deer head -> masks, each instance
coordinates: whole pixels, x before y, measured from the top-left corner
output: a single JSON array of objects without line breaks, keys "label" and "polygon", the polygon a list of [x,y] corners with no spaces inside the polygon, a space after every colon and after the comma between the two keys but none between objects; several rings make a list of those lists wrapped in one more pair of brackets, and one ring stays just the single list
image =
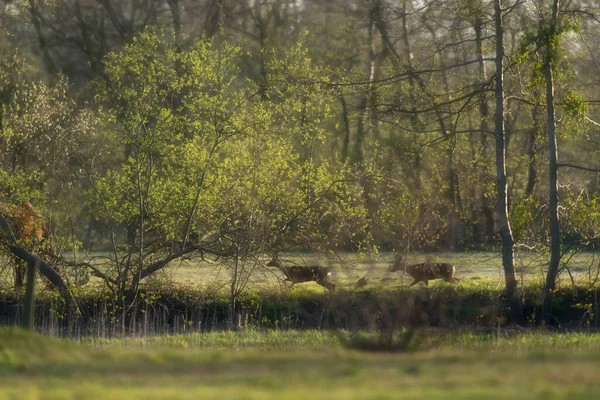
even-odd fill
[{"label": "deer head", "polygon": [[279,266],[280,264],[279,258],[278,257],[278,253],[274,252],[273,254],[272,252],[272,259],[265,265],[270,266]]}]

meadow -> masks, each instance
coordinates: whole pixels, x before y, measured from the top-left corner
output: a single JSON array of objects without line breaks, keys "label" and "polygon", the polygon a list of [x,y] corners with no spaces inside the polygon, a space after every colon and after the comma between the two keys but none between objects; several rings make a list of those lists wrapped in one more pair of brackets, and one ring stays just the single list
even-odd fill
[{"label": "meadow", "polygon": [[[357,280],[366,275],[371,285],[397,288],[408,285],[413,281],[410,277],[390,270],[395,261],[394,254],[390,252],[382,252],[376,257],[359,257],[352,253],[338,253],[328,258],[299,253],[281,255],[287,265],[319,265],[331,268],[333,272],[332,280],[339,288],[352,289]],[[435,262],[448,262],[456,265],[456,277],[466,281],[482,280],[495,286],[504,285],[504,276],[500,252],[457,252],[413,253],[408,258],[408,263]],[[154,277],[193,288],[213,290],[219,287],[224,287],[230,279],[230,269],[225,265],[215,264],[194,260],[176,260]],[[558,280],[571,284],[570,274],[576,282],[594,282],[600,269],[600,254],[593,252],[581,252],[566,258],[568,269],[563,269]],[[545,271],[549,261],[549,254],[523,251],[515,253],[515,265],[518,277],[523,283],[545,279]],[[247,288],[273,289],[284,288],[281,274],[276,268],[260,265],[252,271]],[[296,290],[323,290],[315,283],[296,286]],[[94,261],[107,254],[102,253],[93,253],[87,256]],[[268,255],[264,255],[264,265],[270,259]],[[97,277],[92,280],[98,282]]]},{"label": "meadow", "polygon": [[[562,273],[561,285],[572,298],[561,305],[567,321],[577,310],[577,323],[567,330],[503,327],[501,297],[503,279],[499,257],[493,253],[477,253],[414,255],[408,262],[454,262],[461,283],[432,282],[427,290],[421,285],[408,289],[411,278],[388,271],[394,256],[384,253],[376,260],[361,260],[348,254],[333,261],[289,254],[285,260],[303,265],[322,264],[333,268],[339,289],[331,296],[315,283],[301,284],[290,290],[284,288],[276,269],[257,269],[240,304],[248,310],[248,324],[236,330],[223,330],[226,325],[203,326],[206,320],[226,321],[229,314],[225,285],[229,278],[227,268],[187,261],[172,265],[147,283],[147,288],[164,288],[140,312],[140,325],[143,318],[152,319],[145,327],[134,325],[123,330],[105,325],[111,315],[98,314],[96,323],[60,340],[49,336],[61,336],[59,326],[47,321],[52,310],[41,293],[37,327],[45,336],[29,333],[13,327],[0,327],[0,399],[100,399],[113,398],[142,399],[425,399],[596,399],[600,394],[600,333],[595,329],[594,302],[587,311],[579,310],[581,289],[572,289],[568,272]],[[542,281],[545,259],[528,252],[517,255],[518,273],[530,290]],[[569,270],[579,285],[593,280],[598,261],[597,255],[582,252],[571,260]],[[418,296],[426,296],[428,306],[420,308],[431,318],[408,328]],[[81,304],[96,302],[97,281],[81,289]],[[370,278],[367,288],[353,289],[356,279],[368,274]],[[221,293],[206,294],[210,288],[223,288]]]},{"label": "meadow", "polygon": [[[389,270],[395,258],[390,252],[371,259],[362,259],[353,254],[343,254],[327,259],[295,253],[282,256],[287,263],[329,266],[333,271],[332,281],[338,286],[332,295],[314,282],[299,284],[292,289],[282,281],[282,273],[275,268],[262,265],[253,270],[248,283],[236,300],[237,324],[258,329],[336,329],[377,331],[410,325],[448,328],[465,327],[503,327],[508,321],[503,299],[504,278],[499,255],[492,252],[458,253],[411,254],[408,262],[450,262],[455,264],[459,283],[451,284],[438,280],[430,282],[428,289],[422,284],[409,288],[412,278]],[[172,262],[168,267],[142,282],[139,301],[128,320],[121,319],[115,311],[114,296],[104,289],[100,280],[96,278],[76,291],[82,312],[68,333],[56,315],[56,305],[53,294],[40,285],[35,325],[48,335],[80,337],[89,335],[100,338],[131,335],[159,335],[169,333],[208,332],[232,327],[230,288],[230,271],[227,266],[194,260]],[[553,312],[558,326],[574,329],[598,329],[600,307],[597,288],[598,254],[581,252],[572,257],[558,280],[558,290]],[[547,258],[543,255],[521,252],[516,255],[517,275],[523,286],[524,310],[528,325],[535,325],[539,319]],[[0,324],[19,324],[19,296],[13,291],[5,289],[0,306]],[[355,282],[366,274],[369,278],[368,286],[355,289]],[[94,262],[100,264],[102,254],[96,252]],[[10,276],[4,273],[5,285],[10,286]]]},{"label": "meadow", "polygon": [[114,398],[143,399],[307,399],[481,399],[592,399],[600,396],[600,372],[598,368],[600,352],[600,335],[583,333],[516,332],[512,333],[434,332],[418,332],[419,341],[412,347],[398,352],[364,352],[349,348],[343,339],[347,332],[264,332],[250,331],[167,336],[84,342],[50,339],[11,328],[1,328],[0,333],[0,399],[99,399]]}]

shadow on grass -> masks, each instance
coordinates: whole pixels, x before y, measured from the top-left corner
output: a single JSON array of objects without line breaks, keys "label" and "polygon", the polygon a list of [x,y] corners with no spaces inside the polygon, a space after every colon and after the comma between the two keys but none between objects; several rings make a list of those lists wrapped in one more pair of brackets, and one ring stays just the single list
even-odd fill
[{"label": "shadow on grass", "polygon": [[381,352],[398,353],[415,352],[424,349],[424,344],[416,328],[411,327],[406,330],[398,332],[393,331],[385,333],[369,334],[362,332],[352,332],[338,333],[338,337],[340,342],[345,348],[355,350],[370,352]]}]

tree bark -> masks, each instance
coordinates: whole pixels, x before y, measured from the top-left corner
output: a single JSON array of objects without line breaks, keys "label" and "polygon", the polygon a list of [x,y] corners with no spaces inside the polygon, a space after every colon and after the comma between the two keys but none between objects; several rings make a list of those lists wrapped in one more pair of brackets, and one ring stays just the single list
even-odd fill
[{"label": "tree bark", "polygon": [[521,302],[518,289],[514,266],[513,250],[514,242],[509,219],[508,210],[505,137],[504,124],[503,60],[504,56],[503,39],[502,7],[501,0],[495,0],[496,55],[496,84],[495,99],[496,103],[495,118],[496,171],[497,179],[497,203],[501,238],[502,242],[502,261],[504,270],[507,296],[510,306],[512,323],[523,324],[523,316]]},{"label": "tree bark", "polygon": [[[489,130],[489,110],[487,92],[484,86],[487,79],[485,69],[485,65],[483,47],[483,23],[481,14],[478,10],[476,14],[474,24],[476,50],[479,61],[479,80],[482,86],[479,101],[480,127],[481,132],[480,141],[480,150],[483,154],[483,159],[487,159],[489,153],[487,150],[488,146],[487,137]],[[484,185],[480,185],[478,196],[481,203],[481,211],[485,217],[484,220],[483,229],[479,229],[479,222],[474,221],[474,225],[477,235],[474,239],[480,243],[484,242],[489,243],[495,235],[493,209],[488,203],[485,192]],[[485,182],[489,178],[486,167],[477,163],[476,168],[480,168],[484,169],[481,176]],[[480,236],[483,232],[483,239]]]},{"label": "tree bark", "polygon": [[207,38],[212,38],[218,31],[221,25],[221,19],[222,13],[223,1],[214,0],[210,0],[207,6],[205,22],[204,27],[204,33]]},{"label": "tree bark", "polygon": [[537,170],[536,166],[537,156],[537,136],[540,125],[539,116],[539,109],[537,105],[533,106],[532,119],[532,124],[528,131],[528,167],[527,184],[524,196],[529,197],[533,195],[534,189],[537,182]]},{"label": "tree bark", "polygon": [[546,50],[544,66],[544,73],[546,85],[547,125],[547,130],[549,149],[549,210],[551,242],[551,257],[546,279],[542,315],[546,324],[551,323],[552,317],[552,303],[560,259],[560,230],[558,208],[558,155],[556,133],[556,125],[554,103],[554,85],[552,68],[553,66],[553,50],[551,42],[556,32],[557,18],[560,5],[559,0],[553,0],[552,13],[546,45]]},{"label": "tree bark", "polygon": [[347,104],[345,99],[343,95],[339,95],[339,99],[342,106],[342,116],[344,124],[344,132],[345,132],[342,145],[341,160],[343,162],[347,161],[349,151],[349,147],[351,131]]},{"label": "tree bark", "polygon": [[175,38],[176,44],[179,46],[181,43],[182,36],[181,33],[181,17],[179,0],[168,0],[168,4],[170,9],[172,20],[172,26]]},{"label": "tree bark", "polygon": [[10,225],[4,216],[0,213],[0,238],[13,255],[19,259],[25,261],[29,265],[34,262],[39,268],[39,272],[45,276],[61,293],[66,296],[68,300],[72,299],[67,286],[61,276],[54,268],[37,256],[31,253],[21,246],[18,243],[10,227]]},{"label": "tree bark", "polygon": [[56,71],[56,66],[52,58],[48,47],[48,43],[43,33],[40,21],[39,10],[37,4],[35,0],[29,0],[27,4],[29,11],[31,22],[34,27],[37,37],[39,46],[42,52],[43,56],[44,65],[47,72],[51,74]]},{"label": "tree bark", "polygon": [[359,105],[359,109],[361,114],[357,122],[357,126],[352,155],[352,161],[356,163],[361,163],[364,157],[363,150],[363,145],[365,138],[369,132],[369,121],[370,113],[368,108],[369,106],[369,99],[371,98],[372,84],[375,74],[377,56],[375,52],[375,37],[374,33],[375,25],[375,20],[378,10],[377,11],[378,3],[376,3],[369,11],[369,17],[367,33],[369,48],[369,63],[368,80],[369,84],[366,92]]},{"label": "tree bark", "polygon": [[28,262],[27,271],[27,283],[24,301],[24,312],[22,324],[22,327],[27,330],[34,330],[35,312],[35,287],[37,271],[37,261],[32,262]]}]

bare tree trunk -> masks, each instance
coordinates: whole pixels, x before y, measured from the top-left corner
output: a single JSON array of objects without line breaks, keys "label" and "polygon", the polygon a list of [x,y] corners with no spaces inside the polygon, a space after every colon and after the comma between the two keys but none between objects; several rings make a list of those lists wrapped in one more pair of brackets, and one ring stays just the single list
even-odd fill
[{"label": "bare tree trunk", "polygon": [[525,192],[526,197],[530,197],[533,193],[537,179],[537,170],[536,166],[537,156],[537,136],[540,125],[539,122],[539,110],[538,106],[533,106],[532,119],[532,124],[528,131],[528,167],[527,184]]},{"label": "bare tree trunk", "polygon": [[181,33],[181,16],[179,0],[168,0],[168,3],[170,10],[172,18],[172,25],[176,42],[179,46],[181,43],[182,36]]},{"label": "bare tree trunk", "polygon": [[236,253],[234,259],[234,269],[233,271],[230,289],[230,319],[231,317],[230,326],[230,330],[236,330],[240,328],[240,322],[238,318],[237,305],[237,301],[238,293],[237,289],[238,279],[239,255],[239,247],[236,247]]},{"label": "bare tree trunk", "polygon": [[362,113],[361,117],[358,119],[356,135],[353,148],[353,161],[357,163],[362,162],[364,157],[363,152],[363,145],[365,137],[369,132],[369,121],[370,113],[368,109],[369,105],[369,98],[371,98],[372,84],[370,84],[373,80],[375,75],[377,54],[375,52],[375,36],[373,32],[375,27],[375,19],[378,12],[378,4],[375,4],[369,11],[368,33],[369,51],[369,71],[368,80],[369,84],[367,90],[359,105],[359,109]]},{"label": "bare tree trunk", "polygon": [[35,312],[35,287],[38,264],[37,260],[32,260],[27,263],[27,283],[24,301],[24,313],[22,323],[22,328],[29,330],[34,330]]},{"label": "bare tree trunk", "polygon": [[207,38],[212,38],[218,31],[221,25],[221,19],[223,3],[225,1],[211,0],[207,4],[206,17],[204,27],[204,33]]},{"label": "bare tree trunk", "polygon": [[38,43],[42,52],[45,68],[48,73],[54,73],[56,69],[55,63],[54,63],[50,54],[47,41],[43,34],[40,21],[40,13],[35,0],[29,0],[27,3],[31,20],[37,35]]},{"label": "bare tree trunk", "polygon": [[551,323],[552,316],[551,309],[560,259],[560,231],[558,209],[558,155],[556,133],[556,127],[554,103],[554,85],[552,69],[553,65],[553,50],[551,41],[553,40],[556,31],[557,19],[559,8],[559,0],[553,0],[552,13],[546,45],[546,50],[544,66],[544,73],[546,85],[547,125],[547,131],[549,147],[549,203],[550,223],[551,245],[551,257],[546,279],[542,316],[547,324]]},{"label": "bare tree trunk", "polygon": [[[409,39],[409,33],[407,19],[407,1],[405,0],[402,5],[402,12],[401,16],[402,22],[402,37],[404,45],[405,56],[405,60],[411,73],[414,71],[412,60],[413,56]],[[411,89],[409,93],[409,100],[411,104],[411,111],[413,111],[410,117],[411,125],[412,129],[415,131],[423,130],[423,126],[416,111],[416,100],[415,95],[417,91],[416,86],[415,77],[412,75],[409,76],[409,82]],[[420,155],[418,151],[415,156],[413,168],[412,167],[416,191],[421,191],[422,187],[422,183],[420,159]],[[392,47],[391,41],[388,39],[387,30],[382,32],[389,47]],[[400,60],[399,56],[396,56],[399,62]],[[414,134],[415,140],[416,143],[416,134]]]},{"label": "bare tree trunk", "polygon": [[523,323],[523,316],[521,302],[518,291],[517,281],[514,268],[513,249],[514,242],[509,220],[508,209],[505,138],[504,125],[503,60],[504,56],[503,39],[502,7],[501,0],[495,0],[496,53],[496,90],[495,95],[496,103],[495,126],[496,161],[497,189],[497,202],[502,243],[502,259],[505,277],[507,296],[511,310],[511,320],[515,323]]},{"label": "bare tree trunk", "polygon": [[350,130],[350,123],[349,119],[347,103],[343,95],[339,95],[339,99],[342,106],[342,115],[344,123],[344,129],[345,133],[342,146],[341,161],[344,162],[348,159],[348,153],[350,138],[351,131]]},{"label": "bare tree trunk", "polygon": [[[489,110],[487,92],[483,86],[487,79],[485,68],[485,64],[483,50],[483,24],[481,14],[477,12],[474,24],[476,50],[479,61],[479,81],[482,86],[479,101],[480,127],[481,132],[480,143],[480,150],[483,154],[483,159],[487,159],[488,153],[487,135],[489,130]],[[484,185],[481,185],[478,196],[480,200],[482,213],[485,216],[483,230],[478,229],[478,223],[474,224],[478,236],[474,238],[481,242],[489,242],[495,235],[493,210],[488,203],[484,189]],[[477,170],[484,169],[483,174],[480,176],[485,179],[488,177],[487,170],[484,165],[476,165]],[[479,236],[483,232],[483,240]]]}]

